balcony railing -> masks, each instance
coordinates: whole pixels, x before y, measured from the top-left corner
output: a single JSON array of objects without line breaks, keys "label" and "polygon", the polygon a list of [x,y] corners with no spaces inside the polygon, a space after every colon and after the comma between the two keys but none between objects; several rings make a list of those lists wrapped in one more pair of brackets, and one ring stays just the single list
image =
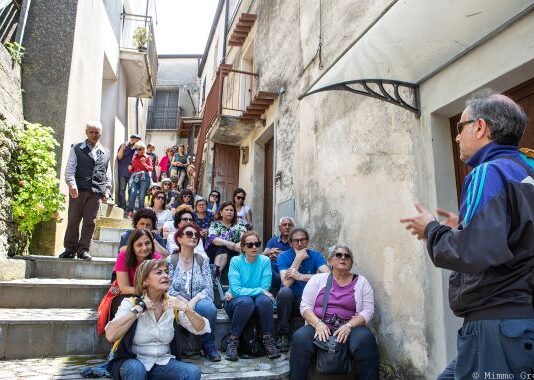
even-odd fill
[{"label": "balcony railing", "polygon": [[13,41],[16,33],[17,27],[22,6],[22,0],[4,0],[0,2],[0,41],[2,44]]},{"label": "balcony railing", "polygon": [[165,130],[176,130],[180,124],[181,111],[179,107],[170,107],[152,106],[148,106],[147,126],[147,130],[152,130],[156,129]]},{"label": "balcony railing", "polygon": [[257,74],[249,72],[231,69],[228,69],[222,77],[222,93],[221,114],[227,116],[241,117],[254,97],[255,91],[255,80],[258,76]]}]

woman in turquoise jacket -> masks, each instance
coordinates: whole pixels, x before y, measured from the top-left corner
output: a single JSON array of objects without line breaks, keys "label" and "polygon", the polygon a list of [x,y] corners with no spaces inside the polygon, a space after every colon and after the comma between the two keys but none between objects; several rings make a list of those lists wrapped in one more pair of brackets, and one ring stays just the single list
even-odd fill
[{"label": "woman in turquoise jacket", "polygon": [[228,277],[230,289],[227,295],[226,311],[231,320],[230,335],[226,352],[227,360],[238,361],[238,351],[239,337],[250,318],[255,314],[258,319],[264,347],[270,359],[279,358],[280,354],[275,346],[273,335],[273,305],[274,297],[268,290],[271,285],[272,274],[270,260],[267,256],[257,254],[261,244],[259,234],[254,231],[248,231],[241,236],[240,246],[243,254],[231,258]]}]

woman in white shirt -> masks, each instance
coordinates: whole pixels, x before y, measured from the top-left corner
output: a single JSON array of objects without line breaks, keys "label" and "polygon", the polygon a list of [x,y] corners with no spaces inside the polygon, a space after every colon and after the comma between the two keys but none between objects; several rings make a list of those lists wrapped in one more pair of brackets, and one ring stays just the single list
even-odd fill
[{"label": "woman in white shirt", "polygon": [[185,302],[166,294],[169,287],[169,278],[165,260],[146,260],[138,268],[135,275],[135,291],[142,296],[134,300],[128,298],[124,299],[114,318],[106,327],[106,338],[111,342],[120,341],[117,348],[113,352],[113,358],[108,364],[108,369],[112,374],[114,379],[144,379],[148,378],[161,379],[200,379],[201,373],[199,367],[180,361],[179,333],[178,324],[182,326],[195,335],[200,335],[210,332],[209,322],[197,313]]},{"label": "woman in white shirt", "polygon": [[237,219],[238,223],[246,227],[247,230],[253,230],[252,215],[252,211],[251,207],[245,204],[246,193],[244,189],[238,188],[234,191],[232,199],[235,205],[237,212]]},{"label": "woman in white shirt", "polygon": [[150,208],[156,212],[157,218],[157,225],[156,227],[159,233],[162,233],[162,229],[165,222],[173,220],[173,215],[171,211],[166,208],[166,195],[162,190],[158,190],[151,198],[150,204]]}]

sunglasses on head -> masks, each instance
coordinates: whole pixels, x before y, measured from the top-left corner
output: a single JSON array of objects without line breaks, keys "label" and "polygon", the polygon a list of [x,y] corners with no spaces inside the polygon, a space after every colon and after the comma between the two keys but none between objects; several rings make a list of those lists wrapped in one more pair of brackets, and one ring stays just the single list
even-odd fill
[{"label": "sunglasses on head", "polygon": [[337,252],[335,252],[334,255],[337,259],[342,259],[349,260],[351,259],[351,255],[347,253]]},{"label": "sunglasses on head", "polygon": [[247,248],[251,248],[255,247],[258,248],[262,245],[261,241],[256,241],[258,242],[251,242],[245,243],[245,245]]},{"label": "sunglasses on head", "polygon": [[185,231],[184,234],[187,237],[191,239],[198,239],[199,237],[199,235],[195,232],[188,230],[189,231]]},{"label": "sunglasses on head", "polygon": [[192,222],[193,220],[193,218],[182,217],[180,220],[186,222]]}]

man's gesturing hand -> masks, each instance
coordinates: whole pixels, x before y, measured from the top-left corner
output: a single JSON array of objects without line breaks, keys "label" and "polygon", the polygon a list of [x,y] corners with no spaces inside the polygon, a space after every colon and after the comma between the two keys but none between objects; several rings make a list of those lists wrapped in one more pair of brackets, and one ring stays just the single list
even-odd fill
[{"label": "man's gesturing hand", "polygon": [[436,220],[432,213],[425,208],[419,203],[416,203],[415,206],[417,210],[420,214],[414,217],[406,218],[401,219],[400,222],[406,225],[406,229],[408,230],[419,239],[425,239],[424,232],[427,225],[431,222]]}]

